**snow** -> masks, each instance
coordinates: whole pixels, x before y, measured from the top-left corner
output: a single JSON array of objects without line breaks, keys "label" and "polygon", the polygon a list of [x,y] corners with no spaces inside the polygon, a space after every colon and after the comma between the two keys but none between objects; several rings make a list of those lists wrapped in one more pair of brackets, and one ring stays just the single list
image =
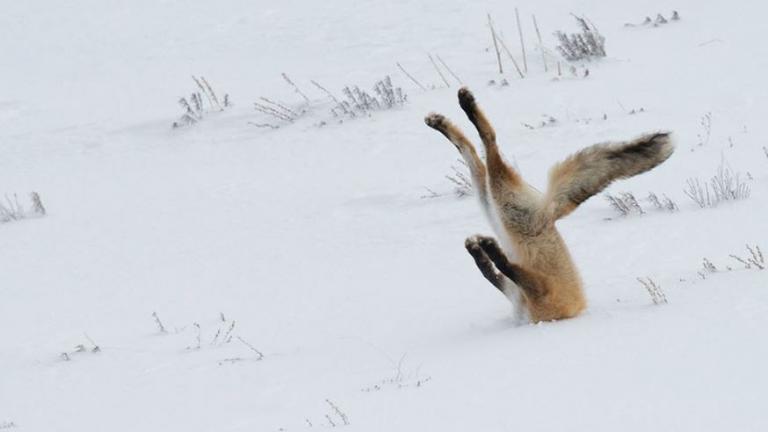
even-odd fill
[{"label": "snow", "polygon": [[[757,42],[767,7],[759,3],[564,0],[506,2],[386,1],[149,1],[35,1],[4,4],[0,22],[0,83],[0,194],[38,192],[49,213],[44,217],[0,224],[0,329],[0,429],[27,431],[246,431],[293,431],[339,427],[349,431],[666,430],[766,430],[767,272],[745,268],[728,255],[748,256],[745,243],[768,249],[768,158],[764,152],[767,48]],[[520,325],[513,319],[510,303],[482,278],[462,246],[466,236],[491,232],[474,198],[455,198],[446,176],[459,156],[451,144],[422,123],[429,111],[443,112],[478,142],[456,99],[457,84],[445,89],[426,54],[439,54],[472,90],[494,124],[503,151],[534,187],[544,189],[548,167],[568,154],[596,142],[628,139],[648,130],[673,130],[677,151],[654,171],[611,185],[608,193],[665,194],[679,205],[679,212],[657,211],[641,200],[647,214],[619,217],[599,195],[557,224],[582,274],[590,307],[582,316],[567,321]],[[535,13],[547,47],[554,48],[554,30],[577,31],[571,12],[587,15],[606,37],[607,58],[588,63],[588,78],[544,73],[529,17]],[[387,74],[409,94],[406,106],[338,124],[332,121],[331,104],[309,81],[316,80],[338,96],[345,85],[371,86]],[[683,194],[687,178],[714,176],[724,160],[751,188],[751,197],[702,210]],[[235,106],[184,129],[169,127],[182,113],[175,101],[196,89],[190,75],[206,77],[221,96],[228,92]],[[529,77],[519,80],[506,60],[507,87],[486,84],[499,79],[486,21],[488,11],[514,54],[518,52],[514,7],[519,8],[528,44]],[[277,122],[251,109],[261,95],[299,107],[303,101],[280,77],[284,71],[313,99],[307,116],[275,130],[254,127],[249,122]],[[660,12],[669,18],[673,6],[683,20],[658,27],[623,27]],[[661,286],[670,304],[655,306],[637,277],[650,277]],[[422,92],[397,69],[401,65],[430,89]],[[545,114],[558,119],[554,125],[529,130]],[[702,117],[711,112],[711,135],[705,144]],[[715,274],[702,270],[704,257],[718,266]],[[152,313],[156,312],[168,332],[160,333]],[[443,195],[425,200],[426,187]]]}]

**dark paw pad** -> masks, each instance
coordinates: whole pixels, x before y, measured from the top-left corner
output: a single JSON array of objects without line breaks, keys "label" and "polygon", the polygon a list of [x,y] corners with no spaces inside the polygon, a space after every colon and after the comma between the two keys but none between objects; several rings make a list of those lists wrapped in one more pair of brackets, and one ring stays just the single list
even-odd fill
[{"label": "dark paw pad", "polygon": [[465,247],[470,254],[474,255],[481,252],[482,250],[481,246],[480,246],[475,237],[470,237],[465,240]]},{"label": "dark paw pad", "polygon": [[482,249],[486,250],[494,250],[498,249],[498,245],[495,239],[491,237],[482,237],[478,238],[478,243]]},{"label": "dark paw pad", "polygon": [[471,91],[467,87],[462,87],[458,93],[459,102],[462,109],[466,110],[473,109],[475,104],[475,99]]},{"label": "dark paw pad", "polygon": [[435,113],[431,113],[424,118],[425,123],[430,127],[436,129],[440,129],[444,127],[446,119],[443,115]]}]

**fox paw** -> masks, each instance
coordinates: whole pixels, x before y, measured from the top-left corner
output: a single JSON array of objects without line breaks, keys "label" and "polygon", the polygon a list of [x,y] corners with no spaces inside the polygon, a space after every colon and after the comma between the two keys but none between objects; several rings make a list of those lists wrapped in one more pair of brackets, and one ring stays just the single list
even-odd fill
[{"label": "fox paw", "polygon": [[459,88],[458,94],[459,102],[462,109],[465,110],[474,109],[475,104],[475,100],[474,96],[470,90],[466,87]]},{"label": "fox paw", "polygon": [[439,130],[444,128],[446,121],[445,117],[443,115],[435,113],[431,113],[424,118],[425,123],[430,127]]}]

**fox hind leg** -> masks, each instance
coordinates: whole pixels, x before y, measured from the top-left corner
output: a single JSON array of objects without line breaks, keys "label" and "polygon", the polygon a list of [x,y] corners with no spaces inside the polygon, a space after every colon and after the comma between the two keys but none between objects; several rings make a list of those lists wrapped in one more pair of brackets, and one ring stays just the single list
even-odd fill
[{"label": "fox hind leg", "polygon": [[487,184],[487,178],[486,167],[478,155],[474,145],[469,140],[462,132],[462,131],[441,114],[431,113],[425,119],[425,124],[443,134],[457,149],[469,168],[473,186],[477,192],[483,208],[487,215],[490,215],[490,209],[486,184]]},{"label": "fox hind leg", "polygon": [[[485,148],[486,163],[489,192],[496,205],[498,217],[503,224],[525,234],[534,234],[540,230],[541,226],[537,218],[538,197],[539,193],[530,187],[522,178],[518,172],[504,161],[496,142],[496,134],[490,122],[478,105],[472,93],[467,88],[463,88],[458,91],[459,104],[478,131]],[[497,230],[497,234],[501,236],[501,232]]]},{"label": "fox hind leg", "polygon": [[490,122],[477,104],[473,94],[466,87],[462,87],[458,93],[459,105],[476,128],[484,145],[486,152],[486,163],[492,191],[493,194],[494,185],[510,184],[515,186],[523,183],[520,175],[503,160],[496,143],[496,134]]}]

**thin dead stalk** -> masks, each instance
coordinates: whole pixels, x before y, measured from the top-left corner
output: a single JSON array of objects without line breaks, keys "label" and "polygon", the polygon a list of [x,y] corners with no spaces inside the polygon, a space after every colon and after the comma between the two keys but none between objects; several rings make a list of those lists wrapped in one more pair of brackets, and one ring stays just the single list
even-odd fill
[{"label": "thin dead stalk", "polygon": [[[435,54],[438,60],[443,66],[451,75],[451,76],[459,82],[459,84],[463,84],[462,80],[452,71],[439,55]],[[768,151],[766,153],[768,156]]]},{"label": "thin dead stalk", "polygon": [[264,354],[249,343],[241,337],[237,335],[237,339],[256,354],[257,356],[256,360],[261,360],[264,358]]},{"label": "thin dead stalk", "polygon": [[527,75],[528,72],[527,63],[526,51],[525,46],[522,29],[520,21],[518,9],[515,7],[515,12],[516,20],[519,36],[520,41],[523,60],[524,71]]},{"label": "thin dead stalk", "polygon": [[499,73],[503,75],[503,69],[500,52],[497,39],[497,35],[495,30],[493,24],[490,13],[487,15],[488,19],[488,23],[491,33],[498,64],[499,68]]},{"label": "thin dead stalk", "polygon": [[430,61],[440,77],[447,87],[451,87],[449,83],[446,79],[442,72],[439,68],[432,56],[433,55],[428,55]]},{"label": "thin dead stalk", "polygon": [[519,66],[511,52],[507,47],[503,39],[497,36],[500,43],[502,47],[509,57],[513,63],[514,66],[516,70],[520,76],[520,78],[524,78],[525,76],[521,70]]},{"label": "thin dead stalk", "polygon": [[548,67],[546,58],[546,54],[544,49],[542,39],[537,22],[535,15],[532,15],[533,24],[535,29],[538,41],[539,47],[541,51],[544,70],[546,72],[548,72]]},{"label": "thin dead stalk", "polygon": [[428,90],[412,76],[407,72],[399,62],[398,62],[396,63],[399,69],[412,81],[420,88],[424,91]]},{"label": "thin dead stalk", "polygon": [[313,80],[310,82],[332,99],[335,104],[338,105],[340,104],[340,101],[328,90],[317,82]]},{"label": "thin dead stalk", "polygon": [[304,94],[292,80],[288,77],[286,73],[282,73],[283,78],[288,84],[294,88],[295,92],[302,96],[303,99],[308,103],[310,102],[309,98]]}]

